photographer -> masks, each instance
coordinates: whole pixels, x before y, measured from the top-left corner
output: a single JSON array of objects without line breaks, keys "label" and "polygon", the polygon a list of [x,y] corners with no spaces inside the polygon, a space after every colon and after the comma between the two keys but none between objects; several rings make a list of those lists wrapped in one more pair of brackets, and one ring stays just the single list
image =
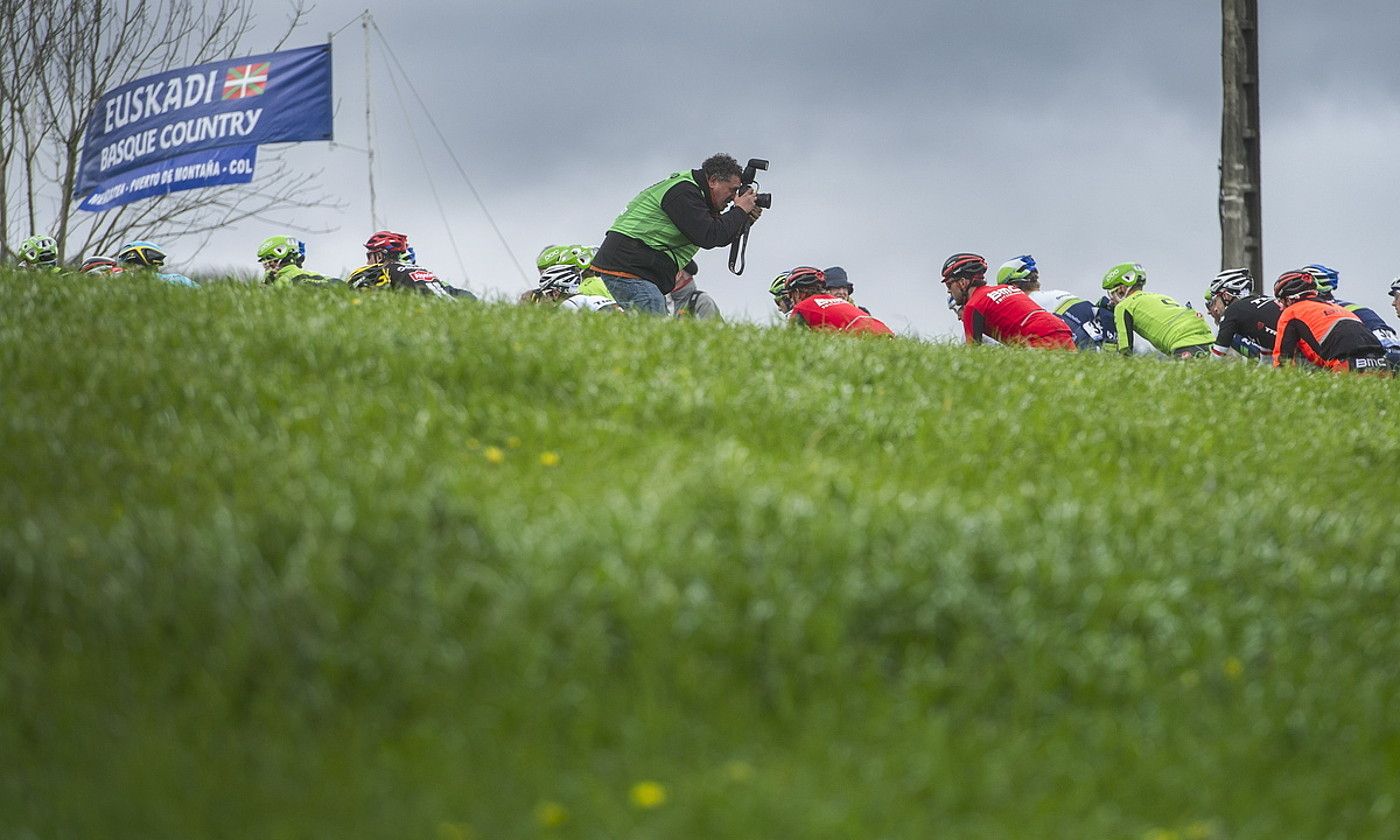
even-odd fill
[{"label": "photographer", "polygon": [[733,156],[717,154],[704,161],[699,169],[676,173],[640,192],[614,221],[592,261],[591,270],[599,275],[622,306],[664,316],[667,310],[664,296],[674,288],[677,272],[688,264],[699,250],[732,244],[761,213],[756,192],[750,189],[741,190],[743,170]]}]

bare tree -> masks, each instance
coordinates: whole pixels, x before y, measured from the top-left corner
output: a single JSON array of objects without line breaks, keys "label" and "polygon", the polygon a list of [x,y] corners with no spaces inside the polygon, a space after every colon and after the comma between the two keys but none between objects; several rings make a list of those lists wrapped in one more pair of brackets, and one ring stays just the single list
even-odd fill
[{"label": "bare tree", "polygon": [[106,250],[129,238],[172,238],[205,235],[242,219],[305,208],[335,206],[334,201],[317,187],[320,172],[293,173],[276,152],[260,155],[259,175],[253,184],[203,189],[146,199],[98,213],[80,212],[74,191],[88,119],[103,93],[128,81],[168,69],[279,49],[304,21],[306,6],[294,0],[285,27],[271,41],[254,41],[252,11],[236,0],[196,3],[185,0],[0,0],[0,233],[4,255],[18,226],[53,234],[67,257]]}]

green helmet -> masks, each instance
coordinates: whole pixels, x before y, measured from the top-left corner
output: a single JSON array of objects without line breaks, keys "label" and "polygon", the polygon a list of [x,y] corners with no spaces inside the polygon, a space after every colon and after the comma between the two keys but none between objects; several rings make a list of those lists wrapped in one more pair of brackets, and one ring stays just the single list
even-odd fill
[{"label": "green helmet", "polygon": [[1004,263],[999,267],[997,275],[997,284],[1003,284],[1030,283],[1039,280],[1038,269],[1035,261],[1031,255],[1022,255]]},{"label": "green helmet", "polygon": [[552,266],[560,264],[564,252],[567,251],[567,246],[551,245],[544,248],[539,254],[536,261],[537,269],[541,271]]},{"label": "green helmet", "polygon": [[570,265],[582,271],[589,266],[593,257],[596,252],[595,248],[582,245],[551,245],[542,250],[536,260],[537,269],[542,272],[546,269],[556,265]]},{"label": "green helmet", "polygon": [[29,237],[22,242],[17,250],[17,254],[21,263],[30,266],[56,266],[58,262],[58,248],[56,240],[52,237],[44,234],[37,234]]},{"label": "green helmet", "polygon": [[1105,274],[1102,284],[1102,289],[1109,290],[1122,286],[1133,287],[1131,286],[1145,285],[1147,278],[1146,270],[1138,263],[1122,263],[1113,267]]},{"label": "green helmet", "polygon": [[562,256],[560,264],[572,265],[581,271],[588,268],[596,252],[595,248],[582,245],[570,245]]},{"label": "green helmet", "polygon": [[301,265],[304,260],[304,246],[300,241],[292,237],[284,235],[276,235],[263,240],[257,251],[257,257],[260,262],[275,260],[281,266],[292,264]]}]

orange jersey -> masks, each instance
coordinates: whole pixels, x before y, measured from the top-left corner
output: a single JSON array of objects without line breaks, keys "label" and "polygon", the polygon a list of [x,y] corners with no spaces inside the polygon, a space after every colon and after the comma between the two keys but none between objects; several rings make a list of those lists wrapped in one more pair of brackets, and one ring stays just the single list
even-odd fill
[{"label": "orange jersey", "polygon": [[1375,336],[1353,312],[1339,305],[1314,298],[1304,298],[1285,307],[1278,321],[1276,342],[1274,348],[1274,365],[1279,366],[1300,356],[1315,366],[1332,370],[1355,370],[1357,358],[1384,358],[1384,348]]}]

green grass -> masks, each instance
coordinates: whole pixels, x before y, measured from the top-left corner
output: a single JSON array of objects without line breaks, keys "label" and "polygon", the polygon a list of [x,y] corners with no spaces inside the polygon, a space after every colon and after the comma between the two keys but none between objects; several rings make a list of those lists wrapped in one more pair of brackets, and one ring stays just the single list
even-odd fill
[{"label": "green grass", "polygon": [[[1400,836],[1400,446],[1396,382],[1189,363],[856,339],[761,328],[583,316],[502,305],[450,305],[398,295],[220,285],[192,291],[130,281],[0,276],[0,837],[267,838],[1236,838]],[[665,802],[638,808],[628,791],[646,780],[663,786]]]}]

